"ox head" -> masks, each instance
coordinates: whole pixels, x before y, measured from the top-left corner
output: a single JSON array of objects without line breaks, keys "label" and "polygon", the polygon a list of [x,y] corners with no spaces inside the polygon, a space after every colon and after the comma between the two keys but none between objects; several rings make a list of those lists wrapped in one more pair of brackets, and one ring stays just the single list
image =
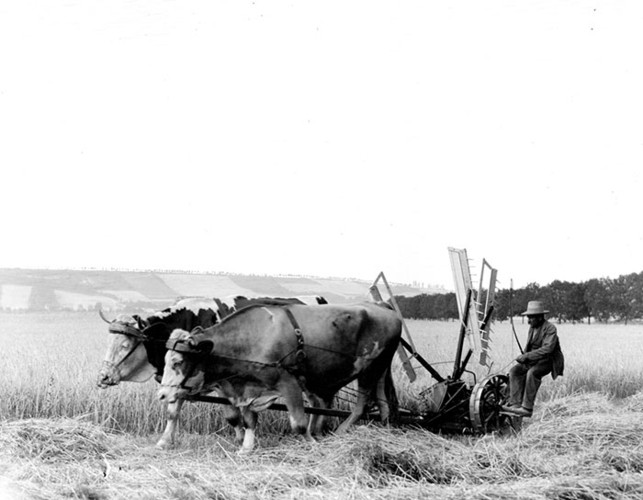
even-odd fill
[{"label": "ox head", "polygon": [[165,356],[165,365],[160,388],[157,395],[161,401],[166,401],[171,404],[187,396],[197,394],[203,389],[205,381],[204,364],[205,359],[212,349],[213,345],[212,341],[204,337],[204,331],[201,327],[197,327],[190,332],[182,329],[175,329],[166,344],[168,350]]},{"label": "ox head", "polygon": [[135,316],[119,315],[116,319],[109,321],[100,310],[100,317],[109,324],[110,339],[107,351],[97,378],[97,385],[101,388],[116,385],[123,381],[144,382],[154,375],[156,371],[153,365],[149,362],[144,342],[148,338],[144,330],[146,326],[141,318]]}]

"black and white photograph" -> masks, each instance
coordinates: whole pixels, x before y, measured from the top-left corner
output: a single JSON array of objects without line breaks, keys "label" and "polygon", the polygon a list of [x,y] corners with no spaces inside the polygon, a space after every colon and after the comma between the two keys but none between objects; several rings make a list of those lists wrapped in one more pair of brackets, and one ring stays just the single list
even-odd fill
[{"label": "black and white photograph", "polygon": [[223,0],[0,0],[0,212],[3,216],[0,265],[0,500],[262,500],[266,499],[357,500],[590,500],[643,499],[643,184],[643,3],[636,0],[345,1]]}]

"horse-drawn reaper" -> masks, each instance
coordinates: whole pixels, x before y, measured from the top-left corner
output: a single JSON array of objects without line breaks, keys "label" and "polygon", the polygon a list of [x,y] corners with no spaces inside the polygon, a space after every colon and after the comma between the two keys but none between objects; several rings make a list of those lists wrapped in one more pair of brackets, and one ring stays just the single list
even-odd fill
[{"label": "horse-drawn reaper", "polygon": [[[508,377],[501,373],[491,373],[493,362],[491,358],[490,339],[495,296],[497,271],[483,258],[477,287],[473,284],[466,249],[448,248],[449,252],[459,313],[460,326],[452,372],[446,376],[442,374],[423,358],[416,348],[405,325],[407,339],[401,338],[400,356],[411,383],[415,380],[415,372],[411,364],[411,359],[427,370],[436,382],[422,391],[418,403],[419,411],[400,411],[401,421],[437,431],[453,431],[463,433],[484,433],[518,428],[522,421],[505,413],[502,408],[508,397]],[[398,313],[400,309],[382,272],[371,289],[371,293],[378,301],[382,297],[377,285],[380,280],[384,284]],[[478,381],[475,373],[467,368],[474,355],[478,357],[479,369],[487,375]],[[469,374],[468,382],[462,378],[465,373]],[[465,344],[468,339],[468,347],[465,354]]]},{"label": "horse-drawn reaper", "polygon": [[[242,452],[252,450],[258,410],[272,409],[288,411],[292,429],[310,439],[311,431],[322,429],[319,417],[330,416],[345,419],[336,432],[341,432],[361,418],[392,420],[433,430],[479,433],[501,430],[513,422],[501,409],[506,400],[507,378],[502,374],[489,375],[479,381],[466,367],[475,352],[481,365],[490,371],[489,336],[495,289],[496,271],[484,260],[482,274],[489,268],[487,280],[481,275],[478,289],[473,288],[465,250],[449,249],[460,313],[460,330],[452,374],[442,375],[417,351],[386,278],[382,272],[370,288],[371,301],[354,305],[305,305],[289,302],[267,302],[251,304],[224,318],[221,314],[199,324],[158,327],[153,339],[144,329],[135,335],[130,328],[109,326],[124,335],[144,343],[150,363],[156,367],[157,381],[162,370],[163,375],[159,398],[168,402],[168,425],[158,445],[167,446],[173,443],[179,412],[184,401],[201,401],[226,405],[226,416],[236,430],[238,439],[243,438]],[[398,407],[389,366],[396,351],[411,382],[416,378],[415,370],[421,365],[437,382],[421,391],[415,410]],[[331,408],[334,396],[353,380],[357,380],[357,390],[351,410]],[[384,303],[379,287],[385,285],[390,299]],[[462,379],[464,373],[472,374],[473,384]],[[468,338],[470,346],[465,354],[465,342]],[[312,415],[308,426],[304,414]]]}]

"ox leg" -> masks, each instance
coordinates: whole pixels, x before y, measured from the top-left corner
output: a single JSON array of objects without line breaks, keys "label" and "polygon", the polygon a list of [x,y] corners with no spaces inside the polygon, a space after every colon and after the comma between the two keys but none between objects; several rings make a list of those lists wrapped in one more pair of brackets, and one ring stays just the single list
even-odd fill
[{"label": "ox leg", "polygon": [[241,410],[241,412],[245,428],[245,432],[242,445],[238,453],[241,455],[245,455],[251,453],[255,446],[256,438],[255,430],[258,419],[257,413],[247,409]]},{"label": "ox leg", "polygon": [[[316,434],[316,430],[320,424],[320,420],[323,419],[323,416],[314,414],[311,414],[309,418],[308,425],[307,434],[313,435]],[[324,404],[323,399],[313,394],[306,394],[308,400],[310,404],[313,408],[322,408]]]},{"label": "ox leg", "polygon": [[382,376],[378,381],[375,391],[376,403],[379,409],[381,422],[388,425],[390,413],[390,408],[387,397],[386,390],[386,377]]},{"label": "ox leg", "polygon": [[175,443],[176,430],[177,430],[180,412],[184,399],[179,399],[174,402],[167,405],[167,423],[163,434],[158,442],[157,441],[156,447],[166,449],[172,447]]},{"label": "ox leg", "polygon": [[346,432],[348,428],[360,419],[364,412],[370,399],[370,396],[372,392],[372,388],[366,389],[360,384],[358,384],[358,396],[357,401],[351,413],[347,419],[341,423],[335,432],[337,434],[341,434]]},{"label": "ox leg", "polygon": [[390,370],[387,370],[377,381],[374,387],[367,376],[358,381],[358,398],[353,410],[347,419],[340,425],[336,431],[337,435],[343,433],[352,425],[359,420],[374,396],[380,412],[380,418],[383,423],[388,424],[390,417],[396,418],[397,412],[397,398]]},{"label": "ox leg", "polygon": [[380,413],[382,423],[387,425],[391,422],[396,423],[399,419],[399,404],[390,368],[388,369],[378,382],[376,391],[377,403]]},{"label": "ox leg", "polygon": [[[309,420],[308,429],[308,433],[312,435],[322,435],[325,422],[325,416],[321,415],[311,414]],[[315,408],[327,409],[331,407],[334,396],[328,398],[324,398],[311,394],[307,394],[310,404]]]},{"label": "ox leg", "polygon": [[302,389],[298,382],[294,379],[289,381],[282,381],[277,388],[280,394],[281,394],[288,409],[290,422],[292,431],[297,435],[303,435],[307,441],[314,441],[309,431],[307,418],[304,409],[304,403]]}]

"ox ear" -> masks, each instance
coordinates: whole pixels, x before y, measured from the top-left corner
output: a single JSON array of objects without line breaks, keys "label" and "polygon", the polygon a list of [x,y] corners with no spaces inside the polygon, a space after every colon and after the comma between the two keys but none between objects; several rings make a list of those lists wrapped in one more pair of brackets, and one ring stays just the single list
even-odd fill
[{"label": "ox ear", "polygon": [[142,330],[150,326],[149,322],[148,322],[137,315],[133,315],[133,317],[137,324],[139,329]]}]

